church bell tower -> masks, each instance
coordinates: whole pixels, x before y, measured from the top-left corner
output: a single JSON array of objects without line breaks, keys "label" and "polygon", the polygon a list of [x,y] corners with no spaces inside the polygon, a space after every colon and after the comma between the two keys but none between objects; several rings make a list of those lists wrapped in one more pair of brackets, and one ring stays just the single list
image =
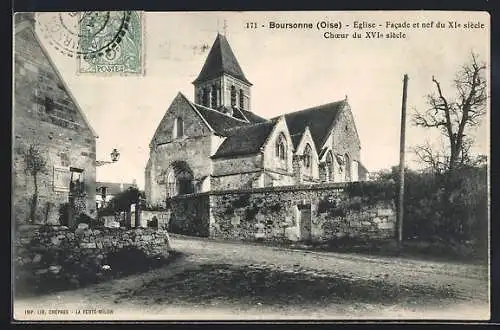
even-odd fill
[{"label": "church bell tower", "polygon": [[235,108],[246,111],[251,111],[251,88],[252,84],[245,76],[225,36],[218,33],[199,75],[193,82],[195,94],[194,98],[196,103],[222,112],[227,114],[232,115]]}]

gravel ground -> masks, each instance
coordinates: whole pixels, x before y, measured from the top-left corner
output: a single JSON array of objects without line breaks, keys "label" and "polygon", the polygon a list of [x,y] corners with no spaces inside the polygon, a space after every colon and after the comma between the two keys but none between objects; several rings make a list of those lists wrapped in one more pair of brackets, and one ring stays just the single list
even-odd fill
[{"label": "gravel ground", "polygon": [[324,252],[314,252],[294,250],[237,242],[225,242],[171,235],[172,247],[181,254],[177,259],[167,266],[147,272],[79,289],[30,298],[16,299],[14,306],[16,319],[48,319],[67,320],[76,319],[111,320],[126,319],[130,320],[263,319],[424,319],[484,320],[489,318],[488,281],[488,270],[486,266],[380,257]]}]

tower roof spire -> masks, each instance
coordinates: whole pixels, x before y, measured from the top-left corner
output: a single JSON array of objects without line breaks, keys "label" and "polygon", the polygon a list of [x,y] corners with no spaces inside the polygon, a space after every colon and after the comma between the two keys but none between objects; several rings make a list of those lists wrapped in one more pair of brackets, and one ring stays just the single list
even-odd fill
[{"label": "tower roof spire", "polygon": [[197,78],[192,83],[196,83],[218,77],[224,73],[232,76],[250,85],[252,85],[245,76],[229,44],[225,36],[218,32],[215,40],[208,55],[201,71]]}]

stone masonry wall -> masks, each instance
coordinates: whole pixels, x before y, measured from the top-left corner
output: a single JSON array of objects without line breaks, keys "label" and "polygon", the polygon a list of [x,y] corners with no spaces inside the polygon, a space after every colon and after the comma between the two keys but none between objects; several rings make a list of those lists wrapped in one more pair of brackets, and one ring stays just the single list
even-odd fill
[{"label": "stone masonry wall", "polygon": [[[185,161],[193,173],[195,183],[212,174],[212,162],[210,158],[211,154],[212,133],[202,120],[196,113],[186,99],[180,94],[178,94],[166,112],[157,129],[150,145],[150,156],[146,170],[146,197],[151,204],[162,204],[166,198],[167,190],[164,180],[165,178],[165,173],[169,171],[171,164],[175,161]],[[182,118],[184,126],[184,135],[181,137],[174,137],[173,132],[173,128],[176,118]]]},{"label": "stone masonry wall", "polygon": [[[343,155],[348,154],[350,163],[348,171],[351,171],[352,163],[354,161],[360,162],[360,152],[361,148],[359,139],[356,132],[356,126],[351,111],[350,107],[346,107],[340,114],[335,124],[335,128],[332,130],[332,134],[326,143],[330,145],[327,146],[332,149],[335,154]],[[338,177],[338,173],[334,173],[334,178],[335,182],[339,182],[342,180]]]},{"label": "stone masonry wall", "polygon": [[48,276],[54,276],[63,280],[78,280],[78,276],[85,276],[81,272],[89,271],[102,272],[102,266],[108,263],[107,259],[110,253],[114,253],[127,248],[135,248],[149,257],[161,256],[165,257],[169,255],[170,248],[168,234],[165,230],[144,229],[104,228],[94,229],[90,228],[71,230],[63,226],[28,226],[24,225],[17,230],[14,238],[15,272],[16,279],[22,278],[26,280]]},{"label": "stone masonry wall", "polygon": [[170,216],[170,212],[168,211],[155,211],[141,210],[140,218],[141,226],[142,227],[148,227],[148,223],[156,218],[158,222],[158,228],[160,228],[167,229],[169,224]]},{"label": "stone masonry wall", "polygon": [[210,215],[209,204],[209,196],[206,192],[205,193],[197,194],[178,196],[171,198],[167,201],[167,206],[169,214],[168,226],[167,231],[174,233],[205,237],[209,236],[209,219]]},{"label": "stone masonry wall", "polygon": [[[189,195],[175,198],[170,205],[175,223],[172,227],[172,217],[168,231],[197,236],[204,236],[198,228],[209,231],[209,236],[213,238],[248,240],[262,239],[267,240],[314,241],[318,242],[344,238],[357,238],[369,240],[388,239],[394,237],[396,217],[392,186],[379,187],[377,183],[359,182],[355,183],[336,183],[258,188],[243,190],[231,190]],[[183,228],[182,232],[176,228]]]},{"label": "stone masonry wall", "polygon": [[[15,35],[14,73],[15,81],[13,111],[13,192],[12,201],[14,218],[17,224],[28,222],[31,199],[34,189],[34,178],[25,172],[26,164],[25,154],[31,144],[35,146],[46,162],[46,168],[37,176],[38,190],[38,205],[35,222],[58,224],[58,210],[61,204],[68,202],[68,192],[54,187],[55,167],[64,168],[68,173],[70,166],[82,169],[85,184],[86,200],[86,212],[92,216],[95,212],[95,177],[96,141],[93,133],[80,113],[74,100],[30,28],[26,28]],[[68,180],[66,188],[70,189]]]},{"label": "stone masonry wall", "polygon": [[[211,194],[210,199],[211,215],[210,236],[216,238],[252,240],[256,239],[273,240],[297,240],[326,241],[332,239],[348,237],[366,239],[385,239],[393,237],[396,218],[394,203],[393,199],[370,200],[365,196],[350,196],[347,192],[344,184],[324,184],[299,187],[276,187],[237,192],[225,192],[221,194]],[[300,214],[303,209],[308,209],[309,218]],[[305,230],[302,221],[310,221],[309,228]]]}]

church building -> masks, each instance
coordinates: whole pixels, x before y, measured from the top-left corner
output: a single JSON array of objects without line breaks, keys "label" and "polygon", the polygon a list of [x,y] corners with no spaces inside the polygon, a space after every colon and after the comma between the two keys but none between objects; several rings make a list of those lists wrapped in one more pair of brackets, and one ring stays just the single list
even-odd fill
[{"label": "church building", "polygon": [[360,161],[361,146],[355,123],[347,99],[340,100],[306,109],[287,113],[274,118],[263,118],[252,111],[251,83],[244,74],[225,36],[218,34],[198,77],[194,81],[194,101],[189,100],[184,94],[178,93],[162,118],[150,142],[150,156],[145,169],[145,190],[148,203],[161,204],[169,197],[200,192],[256,188],[263,187],[357,181],[366,180],[367,172]]}]

